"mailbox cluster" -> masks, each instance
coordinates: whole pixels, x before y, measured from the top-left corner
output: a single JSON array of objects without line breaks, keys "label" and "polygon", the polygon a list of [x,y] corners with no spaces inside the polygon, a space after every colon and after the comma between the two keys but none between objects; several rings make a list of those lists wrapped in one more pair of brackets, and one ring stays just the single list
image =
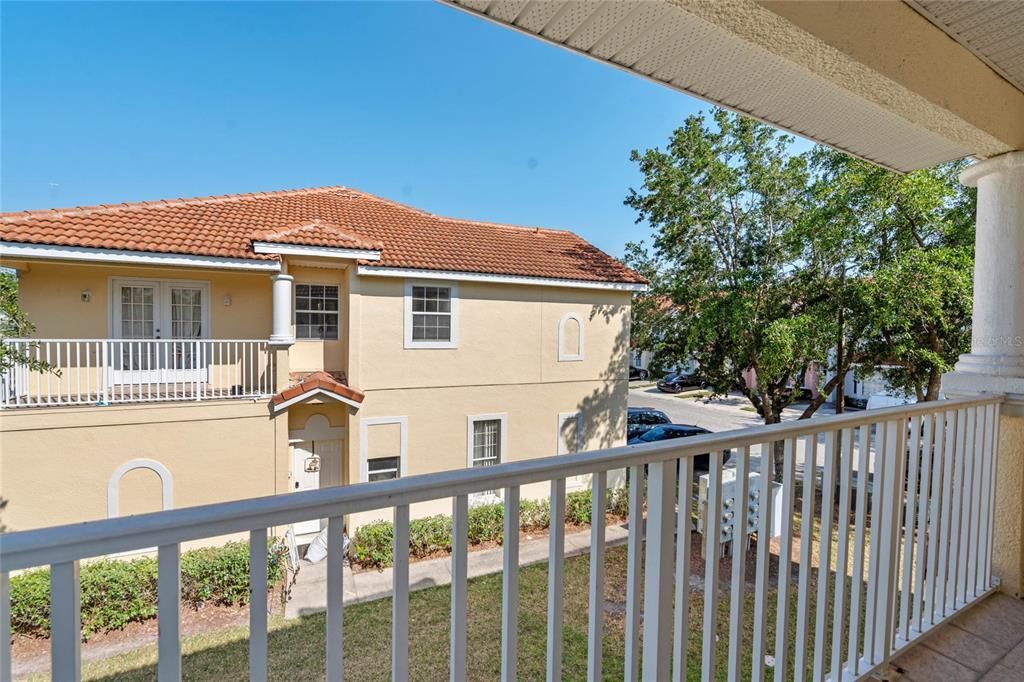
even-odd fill
[{"label": "mailbox cluster", "polygon": [[[761,502],[761,474],[754,471],[748,473],[747,495],[745,500],[736,500],[739,487],[735,468],[727,468],[722,471],[720,538],[720,544],[725,545],[737,539],[742,539],[744,551],[747,540],[751,534],[756,532],[760,523],[760,514],[766,511],[770,514],[770,537],[781,536],[781,500],[782,484],[772,481],[770,497],[766,505]],[[709,509],[709,498],[710,474],[705,473],[698,478],[698,505],[697,532],[704,534],[707,524]],[[742,535],[736,527],[736,517],[739,504],[746,504],[746,528]]]}]

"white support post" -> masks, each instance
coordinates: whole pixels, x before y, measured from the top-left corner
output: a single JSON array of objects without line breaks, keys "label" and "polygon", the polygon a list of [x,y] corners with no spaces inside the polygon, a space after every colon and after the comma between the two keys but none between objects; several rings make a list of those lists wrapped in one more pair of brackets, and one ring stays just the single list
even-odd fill
[{"label": "white support post", "polygon": [[159,546],[158,551],[158,659],[157,671],[159,682],[181,682],[180,618],[181,586],[180,569],[180,547],[177,543]]},{"label": "white support post", "polygon": [[272,333],[269,339],[271,345],[282,346],[290,346],[295,341],[292,329],[292,299],[293,277],[287,274],[280,273],[272,276],[272,302],[273,312]]},{"label": "white support post", "polygon": [[672,622],[672,602],[666,597],[672,594],[677,460],[650,463],[648,481],[648,507],[644,597],[643,676],[644,682],[663,682],[669,679],[671,664]]},{"label": "white support post", "polygon": [[265,682],[268,674],[267,663],[267,627],[268,623],[267,612],[267,592],[268,588],[267,559],[267,529],[258,529],[250,532],[249,545],[250,580],[249,625],[249,682]]},{"label": "white support post", "polygon": [[408,504],[395,506],[394,515],[393,596],[392,631],[392,676],[394,680],[407,680],[409,676],[409,535],[410,509]]},{"label": "white support post", "polygon": [[468,496],[460,494],[453,499],[453,511],[451,565],[450,652],[450,682],[465,682],[467,674],[467,606],[468,602],[467,585],[468,542],[467,537],[468,515]]},{"label": "white support post", "polygon": [[592,484],[590,570],[588,627],[588,656],[587,679],[592,682],[596,682],[602,679],[605,564],[605,506],[607,486],[607,472],[602,471],[593,473]]},{"label": "white support post", "polygon": [[549,540],[547,651],[547,682],[557,682],[562,679],[563,637],[563,600],[565,512],[565,501],[566,483],[563,477],[551,481]]},{"label": "white support post", "polygon": [[81,650],[79,561],[53,564],[50,572],[51,592],[51,671],[52,679],[64,682],[78,682],[81,678]]},{"label": "white support post", "polygon": [[505,489],[502,598],[501,681],[506,682],[515,682],[517,677],[518,612],[519,608],[518,587],[519,563],[519,532],[520,488],[516,486]]},{"label": "white support post", "polygon": [[9,576],[7,572],[0,572],[0,682],[11,682],[12,676],[11,653],[10,593]]},{"label": "white support post", "polygon": [[628,682],[634,682],[639,678],[640,662],[640,642],[642,583],[641,553],[643,544],[643,487],[644,465],[632,466],[628,471],[629,479],[629,508],[627,552],[627,574],[625,632],[625,662],[624,679]]},{"label": "white support post", "polygon": [[328,517],[327,538],[328,548],[326,574],[327,579],[326,654],[326,680],[342,680],[344,668],[343,646],[344,642],[343,615],[344,563],[344,516]]}]

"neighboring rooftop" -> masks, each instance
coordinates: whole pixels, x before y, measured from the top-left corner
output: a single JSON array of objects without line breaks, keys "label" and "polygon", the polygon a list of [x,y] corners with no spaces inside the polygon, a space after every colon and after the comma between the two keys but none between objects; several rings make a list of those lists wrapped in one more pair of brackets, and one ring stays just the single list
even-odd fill
[{"label": "neighboring rooftop", "polygon": [[645,283],[641,276],[570,231],[530,228],[444,217],[341,186],[283,191],[0,214],[3,242],[262,260],[274,259],[278,256],[253,251],[253,242],[353,249],[380,253],[380,260],[361,262],[367,266],[495,274],[598,282]]}]

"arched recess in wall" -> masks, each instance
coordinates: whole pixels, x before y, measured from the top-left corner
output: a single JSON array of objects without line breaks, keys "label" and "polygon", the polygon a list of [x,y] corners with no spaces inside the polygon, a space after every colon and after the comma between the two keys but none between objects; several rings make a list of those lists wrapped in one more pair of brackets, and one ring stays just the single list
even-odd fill
[{"label": "arched recess in wall", "polygon": [[563,315],[560,320],[558,331],[558,361],[582,361],[584,356],[584,329],[581,317],[576,313],[569,312]]},{"label": "arched recess in wall", "polygon": [[161,508],[166,511],[173,508],[173,481],[170,471],[160,462],[150,459],[141,458],[127,461],[115,470],[108,482],[107,502],[108,518],[116,518],[119,514],[119,490],[121,479],[128,473],[137,469],[147,469],[155,472],[161,481],[162,499]]}]

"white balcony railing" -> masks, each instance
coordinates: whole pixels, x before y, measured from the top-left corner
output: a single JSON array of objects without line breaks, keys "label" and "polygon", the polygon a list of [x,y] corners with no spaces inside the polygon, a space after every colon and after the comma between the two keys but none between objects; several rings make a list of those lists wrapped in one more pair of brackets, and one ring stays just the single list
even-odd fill
[{"label": "white balcony railing", "polygon": [[[703,680],[717,679],[715,658],[728,651],[728,680],[745,676],[764,681],[769,660],[775,679],[857,679],[883,668],[889,658],[992,590],[993,499],[1000,396],[959,399],[800,421],[634,447],[626,447],[198,507],[8,534],[0,554],[0,646],[9,647],[9,572],[47,564],[51,569],[52,678],[71,681],[80,677],[79,561],[85,558],[158,546],[158,677],[174,681],[181,677],[179,550],[182,542],[249,532],[251,588],[257,604],[267,592],[267,529],[316,518],[328,518],[326,669],[328,680],[343,679],[343,517],[356,512],[391,507],[394,514],[392,675],[405,681],[418,663],[409,657],[409,536],[410,504],[452,498],[453,510],[450,671],[452,680],[467,679],[467,497],[481,490],[503,490],[505,529],[501,644],[502,680],[516,680],[520,486],[550,481],[551,506],[547,633],[548,680],[561,678],[565,491],[566,478],[593,473],[594,510],[589,581],[588,679],[602,679],[604,567],[604,499],[608,471],[629,467],[630,480],[624,658],[626,679],[654,680],[681,679],[686,670],[690,632],[703,633],[699,665]],[[759,499],[770,499],[772,458],[752,455],[771,452],[777,442],[783,450],[780,535],[772,550],[769,505],[757,515],[753,601],[743,584],[747,553],[739,548],[732,554],[731,590],[719,590],[719,561],[706,562],[703,613],[691,620],[691,518],[697,515],[690,482],[698,455],[710,452],[709,485],[704,498],[711,509],[727,509],[723,483],[723,449],[731,452],[737,468],[735,499],[747,498],[743,481],[755,480]],[[250,608],[249,679],[264,680],[267,675],[267,617],[265,608]],[[706,515],[703,555],[718,557],[724,522],[743,529],[748,505],[736,503],[728,513]],[[10,665],[0,672],[0,682],[10,680]]]},{"label": "white balcony railing", "polygon": [[[229,340],[35,339],[5,339],[0,342],[17,362],[0,376],[0,408],[31,407],[50,405],[79,405],[261,397],[274,393],[274,374],[273,353],[266,340]],[[32,369],[26,360],[47,364],[48,369]]]}]

